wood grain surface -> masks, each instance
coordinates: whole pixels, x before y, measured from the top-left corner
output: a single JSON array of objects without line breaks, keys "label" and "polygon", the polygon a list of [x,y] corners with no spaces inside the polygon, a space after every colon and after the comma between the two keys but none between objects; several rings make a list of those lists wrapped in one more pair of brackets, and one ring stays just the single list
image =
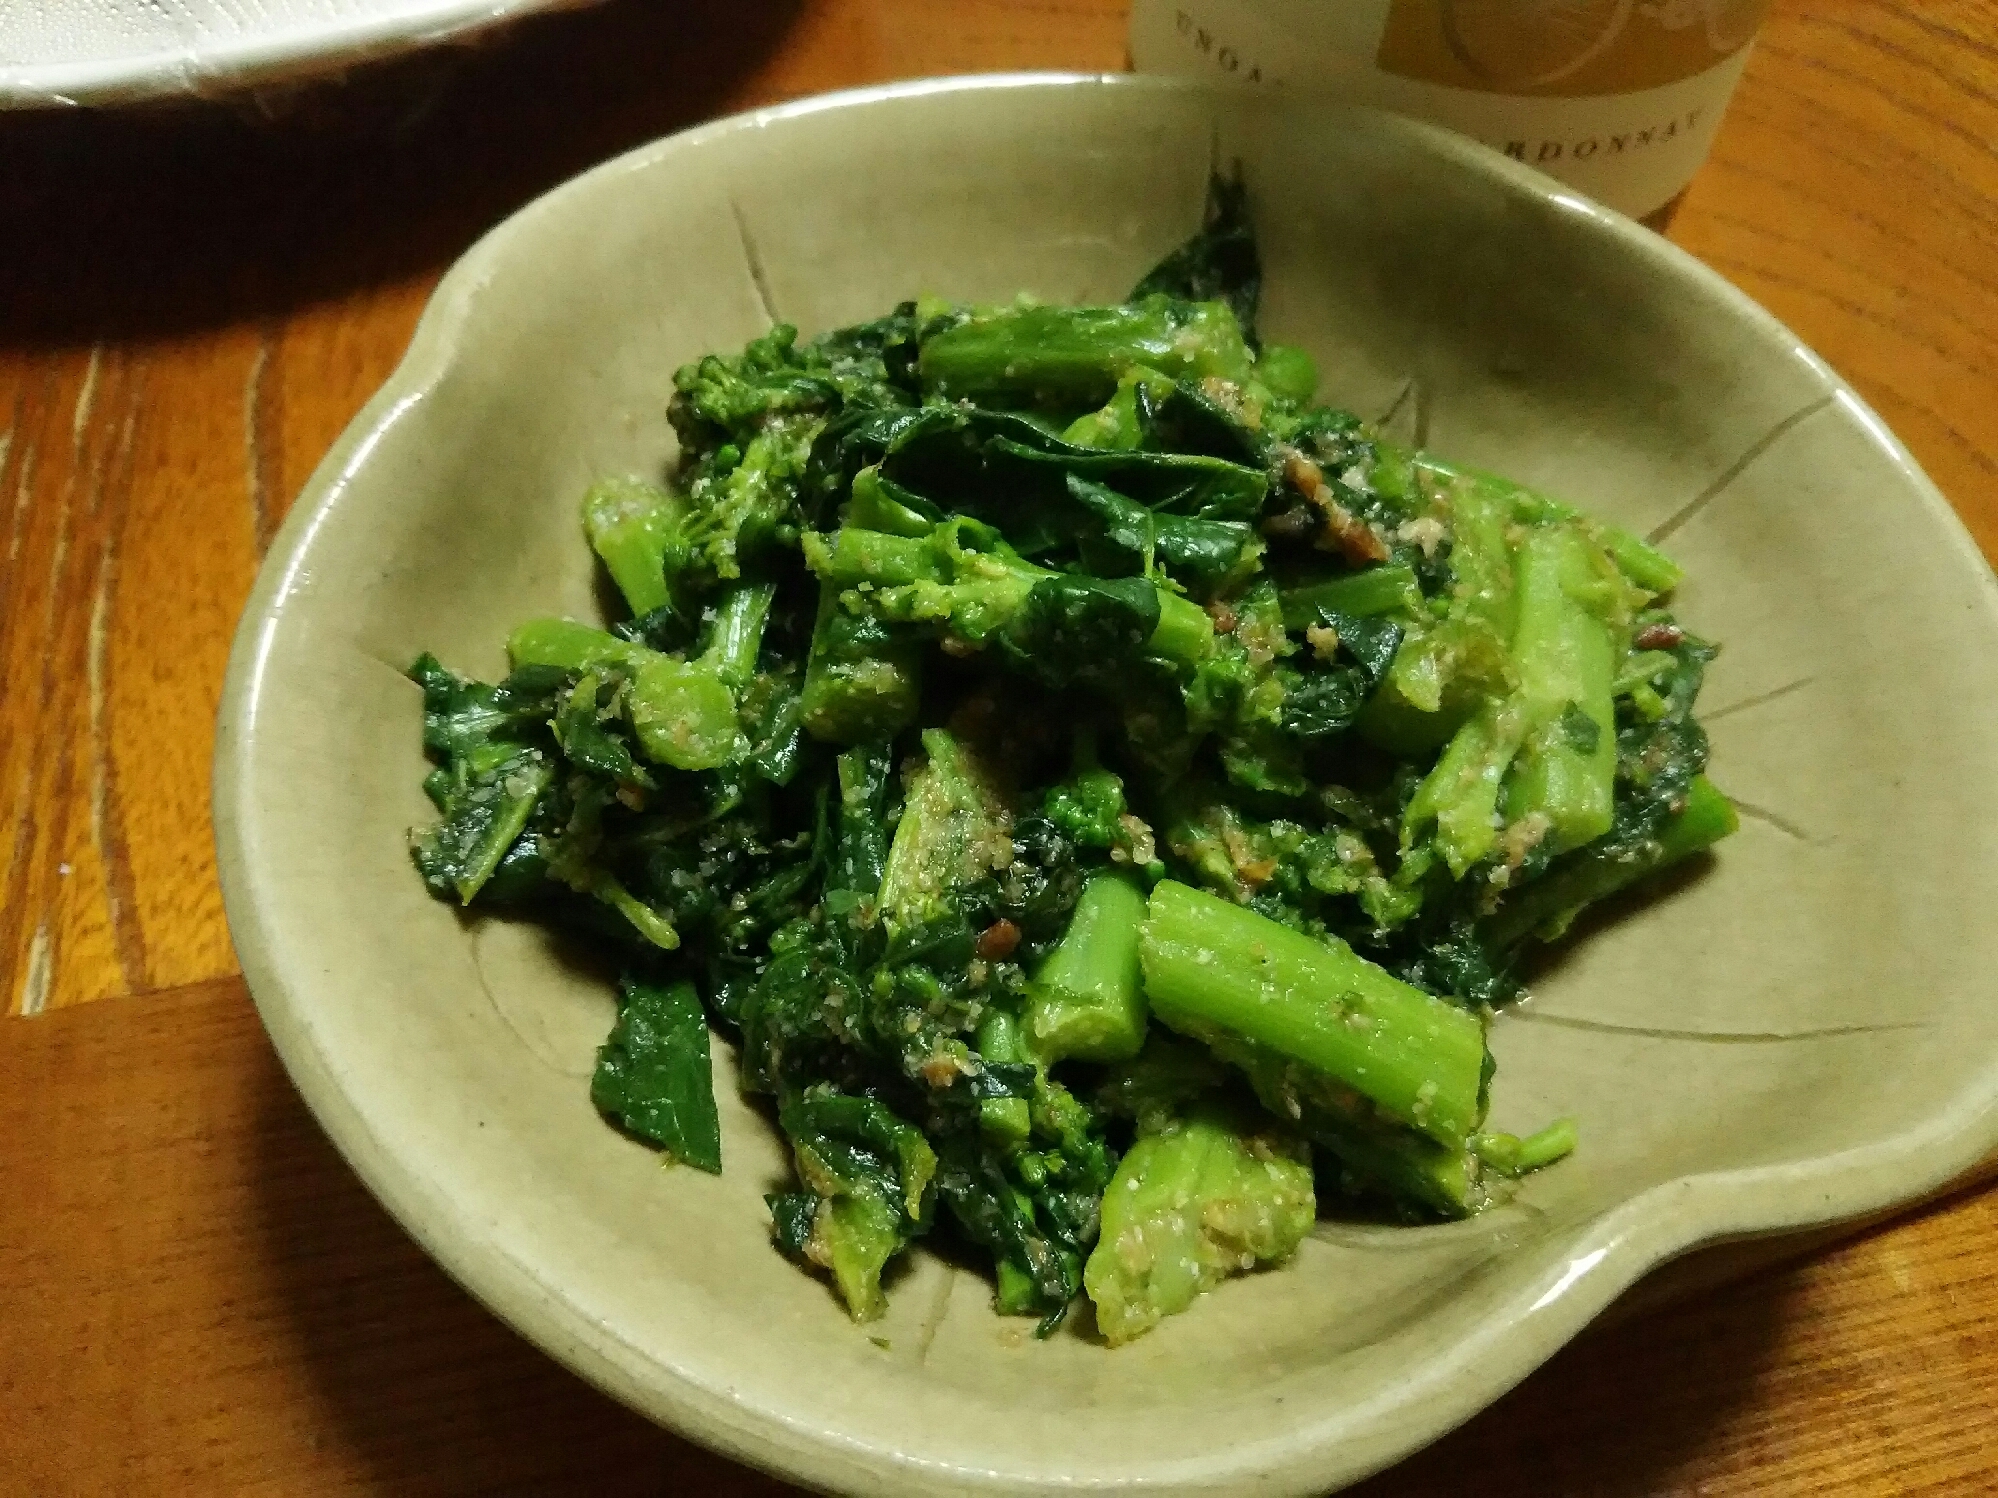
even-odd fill
[{"label": "wood grain surface", "polygon": [[[1016,67],[1121,67],[1122,0],[622,1],[321,85],[224,105],[0,118],[0,839],[0,1010],[0,1061],[0,1490],[11,1492],[774,1492],[778,1487],[644,1426],[520,1343],[453,1288],[373,1205],[297,1105],[248,1009],[222,917],[208,819],[208,762],[228,638],[272,531],[320,455],[397,360],[429,289],[454,256],[517,205],[607,155],[719,112],[891,77]],[[1998,1195],[1975,1192],[1748,1282],[1591,1335],[1458,1435],[1366,1487],[1373,1495],[1998,1492],[1998,1443],[1985,1428],[1998,1380]],[[1991,556],[1998,555],[1998,380],[1987,336],[1998,322],[1998,12],[1990,0],[1778,0],[1709,163],[1680,207],[1670,235],[1770,307],[1855,384],[1905,439]]]}]

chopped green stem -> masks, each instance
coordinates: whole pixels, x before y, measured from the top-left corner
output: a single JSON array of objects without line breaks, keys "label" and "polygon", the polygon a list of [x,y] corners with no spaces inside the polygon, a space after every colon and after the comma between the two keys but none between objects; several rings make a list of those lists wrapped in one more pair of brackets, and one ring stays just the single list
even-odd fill
[{"label": "chopped green stem", "polygon": [[1203,608],[1181,595],[1161,586],[1159,590],[1159,622],[1148,643],[1153,654],[1183,666],[1196,666],[1211,654],[1214,640],[1213,620]]},{"label": "chopped green stem", "polygon": [[1036,974],[1029,989],[1026,1024],[1033,1053],[1050,1063],[1070,1058],[1110,1062],[1134,1057],[1143,1046],[1147,1014],[1139,963],[1139,934],[1147,912],[1147,899],[1131,876],[1106,871],[1092,877],[1079,897],[1066,934]]},{"label": "chopped green stem", "polygon": [[1520,679],[1519,699],[1530,726],[1506,791],[1505,812],[1511,822],[1537,814],[1546,817],[1553,849],[1570,850],[1605,834],[1612,825],[1616,747],[1613,689],[1617,648],[1606,625],[1571,596],[1565,579],[1576,569],[1579,549],[1588,543],[1572,526],[1561,525],[1532,530],[1519,548],[1518,620],[1513,652]]},{"label": "chopped green stem", "polygon": [[1114,307],[1074,308],[1034,305],[982,312],[924,341],[918,361],[925,388],[949,399],[983,396],[1006,397],[1073,411],[1102,406],[1113,397],[1122,376],[1139,367],[1196,379],[1212,375],[1240,383],[1253,375],[1253,360],[1233,312],[1222,302],[1187,302],[1159,296]]},{"label": "chopped green stem", "polygon": [[[809,534],[804,538],[805,559],[829,590],[838,590],[842,606],[892,623],[928,626],[980,646],[1019,618],[1040,582],[1068,580],[1070,576],[1026,561],[1007,547],[986,551],[962,546],[957,526],[940,526],[921,539],[844,527],[831,535]],[[1196,666],[1213,651],[1214,623],[1202,607],[1162,583],[1156,587],[1158,617],[1146,641],[1151,652],[1184,667]]]},{"label": "chopped green stem", "polygon": [[1496,840],[1495,815],[1502,780],[1519,747],[1523,730],[1523,714],[1516,702],[1492,701],[1460,727],[1429,774],[1424,778],[1403,816],[1403,837],[1406,844],[1433,822],[1435,843],[1455,877],[1461,878],[1471,865],[1489,853]]},{"label": "chopped green stem", "polygon": [[1112,1347],[1130,1342],[1234,1273],[1290,1258],[1315,1219],[1315,1200],[1308,1148],[1274,1123],[1216,1103],[1195,1104],[1186,1116],[1138,1139],[1120,1163],[1103,1199],[1101,1235],[1084,1268],[1084,1283],[1096,1310],[1098,1329]]},{"label": "chopped green stem", "polygon": [[1017,1148],[1028,1143],[1032,1130],[1031,1108],[1027,1099],[1019,1097],[996,1097],[981,1100],[979,1104],[979,1124],[982,1138],[1003,1148]]},{"label": "chopped green stem", "polygon": [[1277,344],[1267,344],[1257,359],[1257,374],[1262,384],[1278,399],[1302,404],[1309,402],[1317,390],[1319,378],[1317,367],[1309,353],[1299,347]]},{"label": "chopped green stem", "polygon": [[1471,1139],[1471,1149],[1487,1167],[1508,1178],[1516,1178],[1549,1165],[1573,1153],[1578,1141],[1577,1127],[1573,1119],[1563,1117],[1525,1138],[1503,1133],[1479,1133]]},{"label": "chopped green stem", "polygon": [[1166,1024],[1197,1039],[1220,1033],[1247,1039],[1305,1067],[1351,1094],[1355,1116],[1377,1114],[1458,1149],[1482,1117],[1484,1026],[1473,1014],[1422,992],[1363,959],[1337,938],[1316,939],[1239,906],[1168,880],[1154,888],[1139,950],[1152,1011]]},{"label": "chopped green stem", "polygon": [[[1412,757],[1449,739],[1485,700],[1506,694],[1515,675],[1509,649],[1518,605],[1509,510],[1501,498],[1471,478],[1443,480],[1429,474],[1429,482],[1443,490],[1430,498],[1446,501],[1451,524],[1450,585],[1439,616],[1426,608],[1414,610],[1381,690],[1370,701],[1358,724],[1366,738],[1393,752]],[[1380,469],[1398,483],[1407,458],[1384,449],[1376,464],[1375,487],[1385,489]]]},{"label": "chopped green stem", "polygon": [[891,737],[914,720],[920,699],[922,641],[892,636],[880,621],[843,605],[838,584],[830,581],[822,583],[819,610],[809,650],[801,701],[802,718],[807,731],[822,741],[845,744]]},{"label": "chopped green stem", "polygon": [[1670,594],[1683,579],[1683,570],[1670,557],[1634,534],[1617,527],[1604,525],[1595,528],[1595,537],[1630,581],[1654,595]]},{"label": "chopped green stem", "polygon": [[952,891],[1011,860],[1013,850],[1004,808],[979,764],[948,732],[932,728],[922,733],[923,762],[910,778],[902,814],[890,845],[880,888],[880,908],[892,935],[920,930],[943,914]]},{"label": "chopped green stem", "polygon": [[825,890],[871,900],[878,892],[886,860],[890,829],[887,814],[893,769],[893,758],[887,743],[872,743],[845,750],[837,757],[838,818],[835,842],[827,862]]},{"label": "chopped green stem", "polygon": [[1461,481],[1452,489],[1450,565],[1456,602],[1462,612],[1503,640],[1513,634],[1517,612],[1523,607],[1524,580],[1518,575],[1518,559],[1510,539],[1514,519],[1503,497],[1482,483]]},{"label": "chopped green stem", "polygon": [[804,538],[805,559],[827,588],[839,590],[849,610],[895,624],[923,625],[945,630],[973,643],[981,643],[1015,616],[1039,579],[1054,574],[1022,560],[1008,548],[990,552],[963,547],[958,525],[945,525],[918,539],[843,528],[830,537],[812,534]]},{"label": "chopped green stem", "polygon": [[694,771],[718,768],[739,757],[743,747],[735,697],[719,673],[702,665],[657,655],[640,668],[630,687],[629,712],[634,732],[648,757],[677,769]]},{"label": "chopped green stem", "polygon": [[1489,1199],[1477,1158],[1466,1146],[1449,1147],[1412,1131],[1359,1128],[1335,1111],[1304,1106],[1297,1124],[1307,1137],[1336,1157],[1344,1168],[1347,1186],[1361,1196],[1385,1196],[1394,1202],[1417,1204],[1444,1218],[1459,1219],[1481,1211]]},{"label": "chopped green stem", "polygon": [[985,1015],[977,1030],[977,1050],[984,1060],[1003,1064],[1028,1062],[1032,1060],[1022,1033],[1020,1018],[1006,1009],[994,1008]]},{"label": "chopped green stem", "polygon": [[1511,506],[1512,518],[1523,524],[1579,523],[1586,526],[1594,540],[1606,550],[1627,579],[1655,595],[1671,593],[1683,579],[1683,571],[1670,557],[1633,533],[1615,526],[1590,521],[1578,510],[1544,494],[1495,475],[1453,464],[1428,453],[1405,455],[1422,470],[1443,480],[1473,479],[1482,487],[1504,496]]},{"label": "chopped green stem", "polygon": [[937,522],[933,506],[927,515],[916,507],[916,497],[880,476],[878,466],[870,465],[856,473],[843,517],[844,524],[858,529],[908,537],[921,537],[928,534]]},{"label": "chopped green stem", "polygon": [[1738,830],[1739,816],[1733,803],[1705,775],[1698,775],[1689,784],[1685,806],[1679,815],[1662,830],[1658,839],[1659,856],[1652,869],[1662,869],[1704,850]]},{"label": "chopped green stem", "polygon": [[671,920],[632,894],[617,878],[603,870],[596,870],[587,882],[586,891],[622,914],[643,937],[654,946],[666,951],[676,950],[680,944],[678,932]]},{"label": "chopped green stem", "polygon": [[[979,1132],[986,1141],[1008,1151],[1025,1145],[1031,1137],[1033,1124],[1031,1103],[1022,1096],[991,1096],[979,1100]],[[977,1032],[977,1050],[981,1061],[989,1065],[1030,1064],[1032,1060],[1023,1041],[1018,1018],[1006,1010],[994,1008],[985,1016]]]},{"label": "chopped green stem", "polygon": [[696,664],[715,673],[725,684],[738,691],[754,673],[762,637],[776,590],[774,584],[741,584],[728,589],[716,606],[707,644]]},{"label": "chopped green stem", "polygon": [[904,586],[920,582],[942,583],[950,579],[949,561],[931,541],[928,526],[922,536],[910,536],[845,525],[829,536],[809,532],[804,542],[806,558],[813,569],[828,585],[844,588]]},{"label": "chopped green stem", "polygon": [[1115,393],[1103,407],[1078,418],[1063,431],[1062,440],[1070,445],[1111,450],[1130,450],[1139,447],[1144,437],[1144,426],[1138,410],[1138,395],[1142,386],[1157,400],[1171,394],[1172,380],[1155,370],[1140,366],[1126,372],[1120,379]]},{"label": "chopped green stem", "polygon": [[[1344,1185],[1352,1194],[1383,1197],[1401,1206],[1416,1205],[1444,1218],[1461,1218],[1479,1211],[1487,1202],[1478,1159],[1463,1145],[1447,1145],[1355,1106],[1354,1093],[1325,1075],[1258,1043],[1217,1030],[1202,1035],[1212,1058],[1232,1066],[1246,1078],[1260,1103],[1275,1117],[1291,1120],[1304,1136],[1339,1160]],[[1142,1132],[1147,1115],[1171,1104],[1145,1098],[1141,1090],[1134,1103]]]},{"label": "chopped green stem", "polygon": [[614,666],[633,673],[629,699],[629,718],[642,750],[653,761],[688,771],[716,769],[740,758],[747,745],[738,723],[737,693],[751,677],[774,592],[773,584],[742,584],[727,590],[716,606],[706,651],[694,661],[684,661],[568,619],[532,620],[515,630],[507,645],[514,667],[545,666],[581,672]]},{"label": "chopped green stem", "polygon": [[1285,591],[1280,597],[1284,625],[1289,630],[1300,630],[1320,621],[1324,612],[1369,618],[1390,613],[1416,614],[1423,606],[1423,598],[1413,569],[1402,563],[1386,563],[1325,581]]},{"label": "chopped green stem", "polygon": [[656,651],[591,626],[567,619],[544,618],[529,621],[516,628],[508,639],[508,655],[515,670],[528,666],[545,666],[580,672],[611,665],[634,671],[647,661],[659,657]]},{"label": "chopped green stem", "polygon": [[600,481],[587,492],[582,509],[586,535],[619,589],[634,617],[641,617],[672,602],[668,577],[685,567],[689,551],[683,528],[686,512],[685,501],[660,486],[631,478]]},{"label": "chopped green stem", "polygon": [[1635,651],[1627,656],[1612,687],[1613,695],[1619,698],[1634,693],[1641,687],[1647,686],[1661,675],[1678,669],[1678,659],[1668,651]]}]

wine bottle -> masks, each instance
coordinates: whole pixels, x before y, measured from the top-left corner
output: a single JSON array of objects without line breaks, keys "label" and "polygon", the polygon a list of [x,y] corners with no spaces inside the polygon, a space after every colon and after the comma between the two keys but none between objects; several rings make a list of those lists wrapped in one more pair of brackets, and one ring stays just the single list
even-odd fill
[{"label": "wine bottle", "polygon": [[1670,209],[1706,156],[1747,57],[1767,0],[1134,0],[1129,33],[1132,63],[1139,71],[1204,75],[1253,86],[1307,89],[1432,120],[1475,138],[1631,216],[1653,219]]}]

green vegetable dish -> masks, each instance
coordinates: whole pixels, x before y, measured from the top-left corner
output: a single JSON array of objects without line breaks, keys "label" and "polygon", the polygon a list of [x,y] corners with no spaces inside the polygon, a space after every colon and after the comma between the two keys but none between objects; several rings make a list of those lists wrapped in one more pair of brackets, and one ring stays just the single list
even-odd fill
[{"label": "green vegetable dish", "polygon": [[1082,1294],[1109,1344],[1132,1340],[1227,1276],[1290,1257],[1321,1211],[1366,1211],[1416,1222],[1469,1216],[1575,1146],[1566,1119],[1525,1138],[1486,1131],[1492,1013],[1518,994],[1521,961],[1588,907],[1734,830],[1692,709],[1712,649],[1661,608],[1680,571],[1647,543],[1526,488],[1393,443],[1356,416],[1318,404],[1306,354],[1257,340],[1258,259],[1239,184],[1215,183],[1205,228],[1113,307],[920,303],[804,341],[789,326],[676,371],[669,410],[682,450],[666,484],[609,479],[584,498],[581,525],[630,615],[607,629],[555,618],[522,623],[497,686],[417,660],[437,822],[414,838],[414,860],[435,895],[477,911],[547,920],[616,957],[626,976],[591,1094],[607,1119],[693,1168],[722,1170],[709,1034],[734,1043],[744,1092],[767,1100],[796,1160],[795,1188],[768,1198],[778,1248],[828,1275],[855,1319],[877,1316],[896,1256],[934,1232],[991,1258],[998,1310],[1054,1327]]}]

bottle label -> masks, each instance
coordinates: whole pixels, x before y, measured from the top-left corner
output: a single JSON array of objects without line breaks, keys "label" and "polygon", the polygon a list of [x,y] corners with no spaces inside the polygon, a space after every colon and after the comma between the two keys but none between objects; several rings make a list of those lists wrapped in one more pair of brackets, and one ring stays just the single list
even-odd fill
[{"label": "bottle label", "polygon": [[1306,88],[1436,121],[1550,174],[1631,216],[1650,214],[1678,195],[1705,158],[1767,0],[1284,0],[1134,0],[1130,35],[1133,63],[1142,71],[1189,73],[1254,85]]},{"label": "bottle label", "polygon": [[1375,60],[1383,71],[1412,80],[1490,93],[1536,97],[1583,97],[1632,93],[1676,83],[1713,69],[1749,44],[1760,23],[1768,0],[1554,0],[1391,0]]}]

